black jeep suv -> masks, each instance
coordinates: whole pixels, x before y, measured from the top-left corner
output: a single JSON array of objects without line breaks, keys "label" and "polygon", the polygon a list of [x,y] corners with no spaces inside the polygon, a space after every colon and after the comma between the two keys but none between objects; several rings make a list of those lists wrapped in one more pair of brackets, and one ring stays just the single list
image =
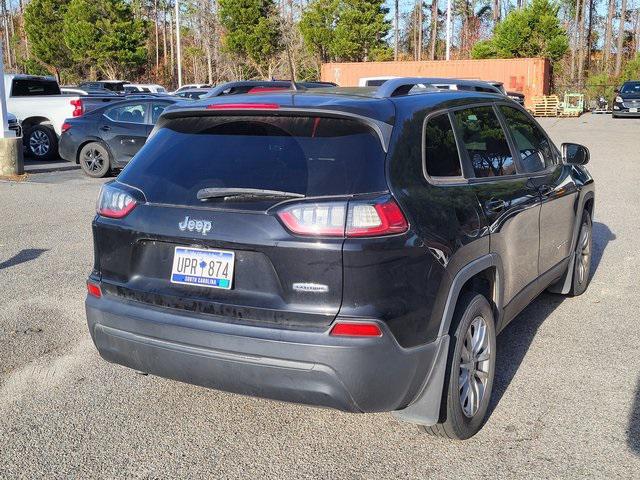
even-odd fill
[{"label": "black jeep suv", "polygon": [[414,87],[437,79],[393,79],[378,88],[318,89],[226,97],[172,106],[165,110],[145,146],[113,182],[103,185],[93,223],[95,264],[88,281],[86,309],[92,339],[104,359],[156,375],[226,391],[357,412],[393,411],[400,418],[425,426],[433,434],[462,439],[472,436],[484,423],[494,378],[497,333],[545,288],[572,296],[582,294],[589,283],[594,183],[584,166],[589,157],[586,147],[564,143],[561,153],[527,112],[504,96],[476,92],[421,90]]}]

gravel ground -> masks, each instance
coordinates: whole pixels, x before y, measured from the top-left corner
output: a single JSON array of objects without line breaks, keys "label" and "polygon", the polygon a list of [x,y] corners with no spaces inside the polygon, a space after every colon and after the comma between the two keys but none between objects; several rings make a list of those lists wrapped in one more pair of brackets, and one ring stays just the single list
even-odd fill
[{"label": "gravel ground", "polygon": [[100,183],[74,171],[35,174],[25,183],[0,183],[0,478],[341,478],[496,478],[637,478],[640,474],[640,338],[637,313],[640,309],[639,250],[635,242],[640,236],[640,120],[585,115],[578,119],[548,119],[542,122],[556,140],[582,142],[592,150],[590,170],[597,181],[594,270],[592,284],[585,295],[574,299],[544,293],[515,320],[498,338],[498,372],[491,415],[484,429],[470,441],[455,443],[422,435],[414,426],[397,421],[388,414],[354,415],[227,394],[147,376],[101,361],[86,330],[83,306],[86,276],[92,262],[90,222]]}]

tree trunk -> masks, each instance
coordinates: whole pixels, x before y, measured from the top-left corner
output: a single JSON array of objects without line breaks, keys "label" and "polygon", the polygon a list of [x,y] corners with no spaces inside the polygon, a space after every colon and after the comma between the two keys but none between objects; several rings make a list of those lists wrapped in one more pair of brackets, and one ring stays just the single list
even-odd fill
[{"label": "tree trunk", "polygon": [[594,0],[589,0],[588,13],[589,16],[587,30],[587,39],[586,46],[587,50],[586,55],[586,70],[590,72],[591,64],[592,42],[593,23],[594,9]]},{"label": "tree trunk", "polygon": [[492,14],[494,25],[494,29],[496,24],[500,22],[501,16],[501,4],[500,0],[492,0]]},{"label": "tree trunk", "polygon": [[167,62],[167,18],[166,7],[167,6],[163,5],[163,24],[162,28],[163,38],[163,64],[166,68]]},{"label": "tree trunk", "polygon": [[154,18],[155,40],[155,55],[156,59],[155,62],[156,70],[156,74],[159,67],[159,42],[158,19],[158,4],[157,0],[154,0]]},{"label": "tree trunk", "polygon": [[399,0],[395,0],[394,23],[394,38],[395,42],[394,51],[394,60],[396,61],[398,60],[399,46]]},{"label": "tree trunk", "polygon": [[580,25],[579,23],[582,4],[582,0],[576,0],[575,12],[574,25],[574,39],[572,47],[571,56],[571,78],[572,82],[576,82],[577,66],[577,50],[579,47],[579,40]]},{"label": "tree trunk", "polygon": [[612,34],[612,27],[614,14],[615,12],[616,0],[609,0],[607,18],[605,24],[605,30],[603,48],[603,71],[607,73],[611,70],[609,65],[611,52]]},{"label": "tree trunk", "polygon": [[423,35],[423,25],[424,21],[423,16],[423,5],[422,0],[419,0],[418,15],[418,60],[422,60]]},{"label": "tree trunk", "polygon": [[635,40],[635,51],[639,53],[640,53],[640,6],[639,4],[636,14],[636,19]]},{"label": "tree trunk", "polygon": [[589,55],[586,51],[586,46],[588,42],[586,42],[585,33],[585,28],[588,3],[583,0],[581,8],[581,18],[579,30],[578,55],[578,60],[577,71],[578,78],[577,78],[579,87],[582,87],[584,78],[585,55]]},{"label": "tree trunk", "polygon": [[432,0],[431,13],[431,20],[430,45],[430,60],[435,60],[436,56],[436,49],[438,29],[438,0]]},{"label": "tree trunk", "polygon": [[627,0],[622,0],[619,26],[617,44],[616,58],[615,69],[615,76],[620,76],[621,71],[623,56],[624,38],[626,18],[626,14]]}]

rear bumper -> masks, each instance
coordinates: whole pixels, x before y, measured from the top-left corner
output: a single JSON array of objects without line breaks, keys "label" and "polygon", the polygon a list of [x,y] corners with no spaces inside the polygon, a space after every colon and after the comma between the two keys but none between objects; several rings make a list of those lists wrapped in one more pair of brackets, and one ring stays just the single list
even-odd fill
[{"label": "rear bumper", "polygon": [[77,143],[68,136],[64,134],[60,136],[58,147],[58,152],[60,157],[65,160],[70,162],[77,163]]},{"label": "rear bumper", "polygon": [[449,339],[444,336],[438,341],[409,349],[400,347],[384,324],[379,324],[384,332],[382,337],[372,338],[330,337],[327,332],[294,331],[226,323],[125,301],[106,295],[99,299],[88,296],[86,302],[87,319],[92,338],[102,357],[109,361],[152,374],[201,386],[242,394],[304,404],[328,407],[350,412],[376,412],[402,409],[424,390],[425,379],[432,370],[441,344]]}]

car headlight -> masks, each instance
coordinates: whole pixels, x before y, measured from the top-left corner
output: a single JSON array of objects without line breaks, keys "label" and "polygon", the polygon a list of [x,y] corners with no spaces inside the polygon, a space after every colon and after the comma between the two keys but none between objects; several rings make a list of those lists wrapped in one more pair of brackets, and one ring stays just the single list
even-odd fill
[{"label": "car headlight", "polygon": [[620,96],[616,96],[615,101],[615,102],[622,103],[623,101],[623,100]]}]

